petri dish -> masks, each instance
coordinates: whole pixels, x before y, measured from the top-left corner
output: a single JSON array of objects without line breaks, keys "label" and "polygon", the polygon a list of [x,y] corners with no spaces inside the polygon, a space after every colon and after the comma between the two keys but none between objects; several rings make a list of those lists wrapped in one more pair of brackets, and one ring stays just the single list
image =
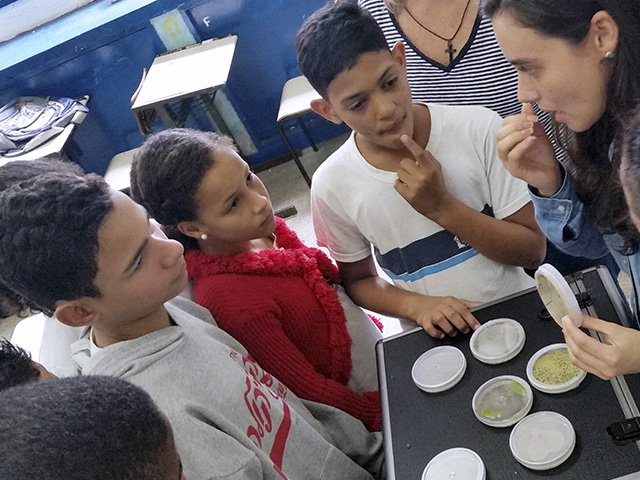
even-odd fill
[{"label": "petri dish", "polygon": [[545,470],[557,467],[569,458],[575,446],[576,436],[572,425],[568,419],[562,415],[552,411],[542,411],[527,416],[514,427],[510,435],[509,443],[511,451],[515,459],[524,466],[533,470]]},{"label": "petri dish", "polygon": [[572,364],[569,355],[566,343],[556,343],[545,347],[536,352],[528,361],[526,370],[528,379],[532,386],[538,390],[547,393],[563,393],[577,388],[586,376],[586,372]]},{"label": "petri dish", "polygon": [[535,277],[538,292],[546,308],[557,323],[562,327],[562,318],[567,315],[577,326],[581,325],[582,313],[574,293],[565,279],[556,268],[549,264],[543,264],[535,271]]},{"label": "petri dish", "polygon": [[428,393],[436,393],[444,391],[452,387],[458,383],[465,373],[467,364],[466,359],[462,351],[455,347],[446,345],[432,348],[421,355],[415,362],[412,368],[411,374],[414,382],[419,388]]},{"label": "petri dish", "polygon": [[486,474],[486,470],[483,462],[480,456],[475,452],[469,449],[457,447],[446,450],[435,456],[428,464],[422,474],[422,480],[449,480],[453,479],[466,480],[485,480]]},{"label": "petri dish", "polygon": [[515,320],[508,318],[499,318],[487,322],[480,326],[473,334],[470,339],[470,349],[475,358],[484,363],[491,364],[496,364],[505,362],[515,357],[523,348],[525,341],[525,332],[521,324]]},{"label": "petri dish", "polygon": [[472,406],[474,414],[479,421],[489,426],[501,428],[513,425],[523,418],[531,409],[533,402],[533,392],[527,382],[519,377],[511,375],[503,375],[491,379],[480,386],[475,393],[472,400]]}]

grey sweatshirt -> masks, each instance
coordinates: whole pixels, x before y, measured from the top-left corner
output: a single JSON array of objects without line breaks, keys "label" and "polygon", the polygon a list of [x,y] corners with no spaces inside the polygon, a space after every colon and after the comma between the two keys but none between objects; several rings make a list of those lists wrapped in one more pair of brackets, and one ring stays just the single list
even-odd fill
[{"label": "grey sweatshirt", "polygon": [[382,441],[380,433],[369,433],[360,421],[333,407],[300,399],[251,359],[244,347],[216,326],[207,310],[188,300],[178,297],[165,305],[175,325],[132,340],[117,343],[91,354],[89,332],[72,345],[72,355],[82,374],[95,374],[119,377],[139,386],[148,392],[170,420],[187,477],[191,480],[210,479],[369,479],[380,476],[382,460]]}]

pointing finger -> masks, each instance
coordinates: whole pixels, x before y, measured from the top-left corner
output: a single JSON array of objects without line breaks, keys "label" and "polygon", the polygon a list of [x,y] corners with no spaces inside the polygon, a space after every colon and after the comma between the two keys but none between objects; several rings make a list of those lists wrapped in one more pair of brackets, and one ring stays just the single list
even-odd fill
[{"label": "pointing finger", "polygon": [[412,138],[407,135],[402,135],[400,139],[405,146],[418,163],[425,157],[425,150],[416,143]]}]

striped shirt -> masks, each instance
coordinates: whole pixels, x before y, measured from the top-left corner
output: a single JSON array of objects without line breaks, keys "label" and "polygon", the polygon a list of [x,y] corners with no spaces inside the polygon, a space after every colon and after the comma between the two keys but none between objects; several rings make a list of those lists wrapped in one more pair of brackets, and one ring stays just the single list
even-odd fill
[{"label": "striped shirt", "polygon": [[[359,5],[369,11],[383,31],[390,49],[399,41],[405,43],[407,75],[414,102],[456,105],[474,105],[483,106],[497,112],[502,118],[521,112],[522,104],[517,97],[517,72],[504,56],[497,41],[489,18],[478,15],[468,40],[451,64],[444,65],[424,55],[404,34],[395,17],[387,8],[382,0],[359,0]],[[539,110],[538,106],[534,104],[534,108],[548,136],[552,138],[552,123],[550,115]],[[552,141],[556,150],[556,156],[560,159],[564,157]]]}]

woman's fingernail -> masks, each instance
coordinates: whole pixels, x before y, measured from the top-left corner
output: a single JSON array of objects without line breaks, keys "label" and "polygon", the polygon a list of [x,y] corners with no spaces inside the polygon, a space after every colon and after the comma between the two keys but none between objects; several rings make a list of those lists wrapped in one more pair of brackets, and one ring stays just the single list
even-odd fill
[{"label": "woman's fingernail", "polygon": [[527,120],[534,123],[538,122],[538,117],[534,115],[530,115],[526,117]]},{"label": "woman's fingernail", "polygon": [[525,129],[529,129],[533,127],[533,123],[530,121],[526,121],[528,122],[523,122],[523,128]]}]

